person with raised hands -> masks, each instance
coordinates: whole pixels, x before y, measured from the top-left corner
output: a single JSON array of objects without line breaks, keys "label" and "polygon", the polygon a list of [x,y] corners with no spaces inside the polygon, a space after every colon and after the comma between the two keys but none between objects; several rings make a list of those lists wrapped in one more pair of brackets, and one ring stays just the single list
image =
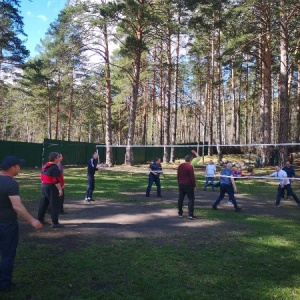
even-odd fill
[{"label": "person with raised hands", "polygon": [[89,159],[87,169],[87,176],[88,184],[86,192],[86,194],[84,202],[86,204],[90,204],[92,200],[93,202],[94,200],[92,196],[93,196],[93,192],[95,188],[95,172],[103,168],[103,165],[98,163],[98,153],[95,151],[92,156],[93,157]]},{"label": "person with raised hands", "polygon": [[235,198],[234,193],[237,192],[237,189],[233,174],[232,168],[232,164],[230,163],[226,163],[226,168],[221,171],[220,182],[220,193],[218,197],[212,206],[212,208],[216,210],[218,205],[223,199],[226,193],[227,193],[234,206],[236,212],[239,212],[243,209],[237,205],[237,202]]},{"label": "person with raised hands", "polygon": [[287,190],[287,192],[289,195],[293,197],[293,198],[299,207],[300,206],[300,202],[298,198],[294,192],[291,186],[290,181],[288,177],[286,172],[278,166],[275,166],[275,172],[274,172],[269,176],[272,177],[276,177],[278,180],[279,184],[277,190],[277,195],[275,205],[277,207],[281,206],[280,205],[280,201],[284,190]]}]

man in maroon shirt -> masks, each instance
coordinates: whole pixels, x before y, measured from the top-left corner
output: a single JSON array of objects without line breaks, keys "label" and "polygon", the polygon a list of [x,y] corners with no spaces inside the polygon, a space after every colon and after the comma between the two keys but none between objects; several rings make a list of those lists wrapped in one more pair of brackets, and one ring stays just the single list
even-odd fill
[{"label": "man in maroon shirt", "polygon": [[193,158],[194,157],[190,154],[189,154],[185,156],[185,162],[179,165],[177,172],[177,178],[179,187],[178,210],[178,215],[179,217],[183,217],[183,202],[186,194],[187,196],[189,201],[188,202],[188,218],[192,220],[197,218],[194,215],[194,205],[195,195],[194,193],[196,189],[196,184],[193,166],[190,164]]}]

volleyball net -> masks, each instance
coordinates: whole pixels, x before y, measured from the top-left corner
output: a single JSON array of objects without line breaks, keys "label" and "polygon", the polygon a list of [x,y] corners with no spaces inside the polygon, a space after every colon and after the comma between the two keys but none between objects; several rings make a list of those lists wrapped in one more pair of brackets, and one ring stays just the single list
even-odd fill
[{"label": "volleyball net", "polygon": [[[230,162],[233,166],[233,170],[239,168],[246,173],[242,176],[236,176],[240,180],[279,180],[274,176],[270,176],[274,171],[274,167],[281,164],[281,167],[284,167],[286,161],[290,161],[292,167],[296,169],[296,174],[300,160],[300,143],[294,143],[246,144],[214,144],[210,145],[201,143],[196,144],[164,145],[131,145],[130,147],[134,154],[138,153],[139,159],[143,157],[141,149],[147,154],[143,162],[139,161],[137,165],[123,167],[117,166],[107,170],[132,174],[137,173],[149,173],[149,166],[150,162],[159,157],[162,159],[165,151],[170,151],[170,148],[175,148],[175,163],[167,164],[162,163],[164,175],[175,175],[177,172],[177,166],[184,161],[184,155],[191,154],[191,150],[197,151],[201,157],[195,168],[195,174],[205,181],[206,176],[205,169],[211,159],[217,167],[217,171],[214,177],[217,181],[220,176],[220,171],[226,167],[226,163]],[[111,145],[109,147],[115,151],[122,148],[124,156],[127,145]],[[97,145],[96,148],[104,153],[107,147],[106,145]],[[286,156],[284,161],[280,162],[282,151]],[[300,177],[286,177],[289,179],[299,181]],[[219,161],[218,150],[222,155],[222,161]],[[265,157],[266,153],[269,155],[267,164]],[[208,148],[213,149],[208,156]],[[102,163],[106,158],[102,155]]]}]

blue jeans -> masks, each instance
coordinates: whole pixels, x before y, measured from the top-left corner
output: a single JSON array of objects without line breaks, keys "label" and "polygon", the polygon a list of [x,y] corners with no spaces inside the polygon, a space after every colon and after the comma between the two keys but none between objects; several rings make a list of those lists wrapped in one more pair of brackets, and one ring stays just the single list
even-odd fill
[{"label": "blue jeans", "polygon": [[152,174],[153,173],[149,174],[149,179],[148,186],[146,192],[146,196],[149,196],[150,194],[150,193],[153,183],[155,183],[157,187],[157,196],[161,196],[161,187],[160,178],[157,174],[157,176]]},{"label": "blue jeans", "polygon": [[285,190],[287,190],[288,195],[292,196],[295,201],[299,206],[300,202],[298,198],[294,192],[293,193],[293,189],[292,189],[290,184],[286,185],[285,184],[284,188],[281,188],[281,185],[278,186],[276,202],[276,205],[279,205],[280,203],[281,198],[284,191]]},{"label": "blue jeans", "polygon": [[180,183],[179,188],[178,209],[178,214],[181,215],[183,214],[183,202],[186,194],[187,196],[189,201],[188,202],[188,214],[189,216],[193,216],[194,214],[194,199],[195,201],[194,187],[191,185],[181,185]]},{"label": "blue jeans", "polygon": [[89,175],[87,176],[88,182],[88,184],[86,192],[86,197],[84,198],[88,198],[92,199],[92,195],[95,188],[95,179],[93,175]]},{"label": "blue jeans", "polygon": [[205,189],[210,185],[212,186],[212,190],[214,190],[215,185],[214,184],[214,177],[206,177],[206,181],[204,185],[204,189]]},{"label": "blue jeans", "polygon": [[235,208],[239,208],[238,207],[234,194],[234,190],[232,185],[222,184],[220,186],[220,194],[216,201],[215,201],[213,205],[216,206],[220,203],[223,199],[225,195],[225,193],[227,193]]},{"label": "blue jeans", "polygon": [[16,221],[5,223],[0,223],[0,250],[2,258],[0,268],[0,291],[10,286],[12,282],[13,271],[14,265],[14,260],[16,255],[16,251],[18,244],[19,235],[18,222]]}]

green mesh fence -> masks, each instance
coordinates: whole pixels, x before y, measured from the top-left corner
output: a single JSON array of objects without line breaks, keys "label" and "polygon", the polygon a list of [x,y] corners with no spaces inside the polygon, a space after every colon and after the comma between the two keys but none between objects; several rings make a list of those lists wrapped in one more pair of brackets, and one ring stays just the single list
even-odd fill
[{"label": "green mesh fence", "polygon": [[[50,152],[59,152],[64,154],[64,165],[79,166],[86,165],[88,160],[92,155],[94,151],[98,150],[100,163],[106,162],[106,148],[102,145],[93,143],[79,142],[70,142],[66,141],[45,139],[43,143],[31,143],[7,141],[0,141],[0,160],[8,155],[14,155],[27,161],[25,167],[39,167],[47,161]],[[151,147],[133,147],[134,163],[136,164],[147,163],[154,160],[156,158],[163,158],[163,147]],[[112,162],[116,165],[124,164],[126,147],[113,147],[113,157]],[[175,153],[174,155],[175,159],[181,159],[193,149],[197,149],[197,145],[188,147],[183,144],[182,147],[175,147]],[[201,156],[203,147],[199,146],[199,153]],[[207,146],[204,149],[206,156],[207,152]],[[168,148],[169,154],[170,152],[170,148]]]}]

